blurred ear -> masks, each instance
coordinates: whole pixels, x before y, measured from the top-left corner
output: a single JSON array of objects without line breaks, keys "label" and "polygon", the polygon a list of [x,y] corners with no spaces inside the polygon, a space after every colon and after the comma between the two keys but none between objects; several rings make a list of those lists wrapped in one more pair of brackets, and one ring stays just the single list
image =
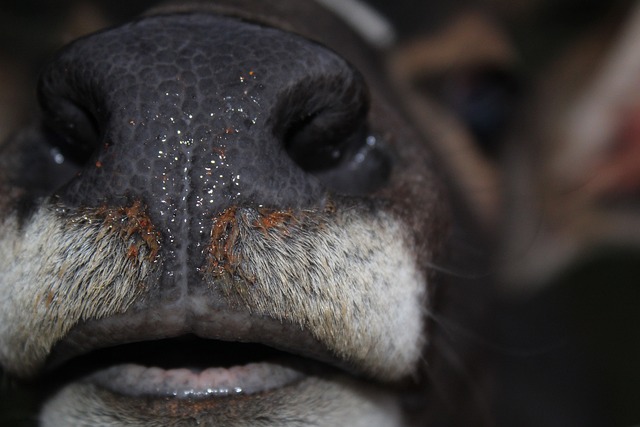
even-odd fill
[{"label": "blurred ear", "polygon": [[[587,77],[566,102],[565,110],[560,113],[563,123],[556,124],[553,137],[559,143],[551,166],[554,173],[562,175],[562,181],[577,188],[590,198],[616,198],[640,194],[640,90],[640,7],[636,7],[615,32],[615,36],[612,41],[610,28],[600,30],[600,39],[588,38],[574,53],[574,62],[581,59],[577,54],[585,56],[589,53],[592,64],[584,63],[582,71]],[[603,40],[609,41],[603,51]],[[609,34],[601,34],[608,29]]]},{"label": "blurred ear", "polygon": [[526,117],[515,136],[508,159],[509,168],[508,211],[503,233],[505,258],[511,260],[505,270],[507,282],[521,290],[535,289],[545,283],[549,277],[586,252],[605,245],[639,246],[640,236],[640,99],[640,7],[634,4],[633,9],[611,19],[603,19],[561,55],[553,66],[548,69],[537,84],[535,100],[526,106]]}]

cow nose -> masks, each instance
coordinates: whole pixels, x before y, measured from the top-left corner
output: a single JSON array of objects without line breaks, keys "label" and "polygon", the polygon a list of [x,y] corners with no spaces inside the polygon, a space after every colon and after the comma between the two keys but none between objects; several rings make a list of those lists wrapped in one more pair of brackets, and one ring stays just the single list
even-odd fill
[{"label": "cow nose", "polygon": [[63,50],[45,71],[40,81],[39,96],[48,126],[56,132],[59,150],[83,164],[82,171],[55,194],[64,206],[123,206],[139,199],[148,207],[151,217],[176,236],[182,233],[178,228],[184,226],[206,232],[204,223],[231,206],[299,209],[321,207],[327,200],[327,187],[317,176],[339,169],[367,138],[368,91],[359,73],[328,49],[286,32],[228,18],[200,14],[151,17],[80,40]]}]

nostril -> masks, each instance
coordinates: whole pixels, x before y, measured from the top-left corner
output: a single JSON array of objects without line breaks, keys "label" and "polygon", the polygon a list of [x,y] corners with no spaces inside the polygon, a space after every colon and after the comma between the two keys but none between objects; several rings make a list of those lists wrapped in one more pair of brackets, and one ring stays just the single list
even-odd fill
[{"label": "nostril", "polygon": [[360,195],[373,192],[385,184],[390,174],[390,159],[384,143],[372,133],[368,122],[369,102],[368,88],[358,71],[345,67],[341,73],[306,79],[284,91],[280,94],[279,103],[272,118],[275,135],[281,142],[288,155],[299,168],[313,175],[331,190],[344,194]]},{"label": "nostril", "polygon": [[61,97],[44,98],[41,96],[40,101],[43,109],[45,126],[49,131],[49,142],[58,149],[63,156],[80,165],[85,164],[98,147],[99,139],[99,128],[98,123],[93,114],[86,108],[71,100]]},{"label": "nostril", "polygon": [[356,147],[366,131],[366,116],[369,104],[368,94],[364,83],[358,74],[350,71],[340,74],[307,79],[284,90],[279,96],[279,103],[276,108],[273,127],[277,138],[281,141],[287,153],[299,167],[308,172],[324,171],[338,167]]},{"label": "nostril", "polygon": [[301,118],[290,125],[283,138],[285,148],[291,158],[304,170],[310,172],[320,172],[335,168],[360,146],[366,141],[367,130],[364,118],[354,118],[342,111],[336,112],[324,110]]}]

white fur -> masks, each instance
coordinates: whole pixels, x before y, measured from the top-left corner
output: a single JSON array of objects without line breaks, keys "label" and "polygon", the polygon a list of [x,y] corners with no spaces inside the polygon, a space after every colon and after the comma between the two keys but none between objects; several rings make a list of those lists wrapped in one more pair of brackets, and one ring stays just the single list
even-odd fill
[{"label": "white fur", "polygon": [[413,372],[424,348],[424,315],[426,288],[425,277],[417,270],[411,239],[402,225],[388,214],[378,211],[375,215],[344,207],[331,215],[301,214],[288,224],[265,229],[256,225],[261,223],[260,215],[249,209],[239,209],[235,215],[238,231],[232,257],[239,261],[232,279],[217,284],[216,278],[210,278],[211,284],[223,287],[223,292],[243,304],[252,312],[298,324],[309,331],[336,354],[368,372],[383,379],[397,379]]},{"label": "white fur", "polygon": [[101,221],[80,216],[72,221],[66,221],[51,208],[44,207],[39,210],[20,228],[16,218],[8,216],[0,226],[4,232],[0,235],[0,343],[0,364],[12,373],[23,376],[30,376],[41,366],[53,345],[81,320],[98,319],[125,312],[147,286],[146,281],[155,265],[144,258],[147,253],[143,248],[135,259],[126,254],[133,239],[122,239],[113,226],[104,226]]}]

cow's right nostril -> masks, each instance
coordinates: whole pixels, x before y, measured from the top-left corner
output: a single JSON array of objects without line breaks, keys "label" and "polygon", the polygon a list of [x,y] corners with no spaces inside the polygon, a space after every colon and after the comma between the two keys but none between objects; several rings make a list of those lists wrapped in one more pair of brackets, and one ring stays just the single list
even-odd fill
[{"label": "cow's right nostril", "polygon": [[71,100],[63,97],[45,97],[41,95],[40,102],[43,108],[45,126],[50,132],[49,142],[60,151],[64,157],[80,165],[86,164],[97,148],[99,143],[99,125],[94,115],[90,110]]}]

